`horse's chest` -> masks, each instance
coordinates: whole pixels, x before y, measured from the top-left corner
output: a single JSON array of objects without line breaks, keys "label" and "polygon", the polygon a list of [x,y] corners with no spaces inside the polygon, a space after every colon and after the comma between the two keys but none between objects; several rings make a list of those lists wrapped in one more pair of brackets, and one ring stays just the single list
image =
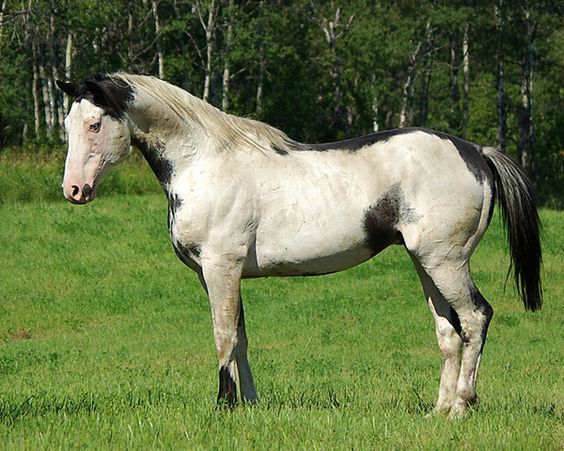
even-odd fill
[{"label": "horse's chest", "polygon": [[182,206],[182,201],[180,197],[174,193],[169,196],[168,221],[168,228],[172,244],[175,252],[181,261],[189,267],[195,270],[201,266],[200,261],[201,247],[197,242],[183,239],[182,236],[183,235],[179,229],[180,224],[178,220],[179,213]]}]

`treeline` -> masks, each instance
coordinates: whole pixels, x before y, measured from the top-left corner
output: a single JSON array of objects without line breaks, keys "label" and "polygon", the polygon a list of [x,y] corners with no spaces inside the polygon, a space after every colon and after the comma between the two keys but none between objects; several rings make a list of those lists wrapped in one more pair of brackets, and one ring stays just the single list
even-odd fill
[{"label": "treeline", "polygon": [[61,124],[70,102],[55,87],[55,79],[81,79],[98,72],[124,71],[153,74],[181,86],[225,111],[240,115],[251,116],[281,128],[295,139],[312,142],[341,139],[377,130],[408,126],[423,126],[443,130],[478,143],[496,145],[513,154],[536,181],[543,199],[562,204],[562,162],[564,29],[561,2],[541,0],[440,1],[436,0],[191,0],[0,0],[0,147],[38,141],[56,144],[65,139]]}]

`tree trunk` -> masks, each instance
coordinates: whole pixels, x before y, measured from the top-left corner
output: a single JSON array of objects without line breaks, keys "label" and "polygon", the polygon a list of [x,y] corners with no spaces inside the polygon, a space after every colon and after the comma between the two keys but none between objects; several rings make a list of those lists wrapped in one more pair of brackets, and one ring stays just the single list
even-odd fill
[{"label": "tree trunk", "polygon": [[337,51],[337,43],[344,33],[350,26],[354,18],[354,14],[350,16],[344,26],[341,22],[341,10],[338,6],[330,20],[324,17],[320,21],[330,52],[332,63],[330,70],[330,77],[332,84],[333,91],[332,98],[333,102],[332,127],[335,132],[341,131],[346,123],[343,117],[342,104],[342,92],[341,85],[343,61]]},{"label": "tree trunk", "polygon": [[428,113],[428,103],[429,87],[431,78],[433,57],[432,50],[432,30],[430,21],[427,21],[425,29],[425,42],[423,58],[424,56],[424,69],[420,81],[419,104],[419,117],[418,126],[425,126],[426,124]]},{"label": "tree trunk", "polygon": [[420,41],[410,56],[410,60],[406,80],[403,86],[402,95],[402,101],[399,122],[399,128],[402,128],[406,126],[408,121],[408,109],[413,97],[414,81],[416,69],[416,65],[419,57],[419,53],[422,45]]},{"label": "tree trunk", "polygon": [[0,5],[0,45],[2,42],[3,35],[4,15],[5,10],[6,12],[7,4],[7,0],[3,0],[1,4]]},{"label": "tree trunk", "polygon": [[202,14],[204,9],[201,3],[198,2],[194,5],[197,9],[201,24],[205,32],[206,46],[205,77],[204,79],[203,100],[208,101],[210,97],[212,73],[212,64],[213,48],[215,37],[215,33],[217,10],[218,10],[216,0],[210,0],[207,12],[207,20],[205,21]]},{"label": "tree trunk", "polygon": [[[264,28],[263,19],[261,15],[261,19],[259,26],[258,34],[259,40],[259,61],[258,74],[256,94],[255,98],[256,106],[256,114],[260,117],[262,113],[263,107],[264,74],[265,74],[266,61],[264,40]],[[260,0],[259,7],[260,15],[262,13],[264,6],[264,1]]]},{"label": "tree trunk", "polygon": [[[378,98],[376,94],[374,94],[372,98],[372,128],[373,132],[378,132],[380,128],[378,120],[379,109],[378,106]],[[374,85],[375,81],[373,81]]]},{"label": "tree trunk", "polygon": [[526,34],[526,44],[522,67],[521,94],[521,104],[519,118],[519,128],[518,159],[522,166],[529,175],[534,179],[535,171],[535,158],[534,151],[535,139],[532,113],[533,115],[533,51],[534,29],[535,27],[531,21],[530,13],[527,2],[523,8],[523,13],[525,18]]},{"label": "tree trunk", "polygon": [[32,93],[34,104],[34,126],[35,136],[38,140],[40,136],[40,113],[39,90],[39,73],[37,61],[36,57],[36,53],[34,50],[33,63],[33,74],[32,89]]},{"label": "tree trunk", "polygon": [[[38,65],[39,57],[39,53],[36,42],[32,39],[29,24],[29,13],[32,7],[32,0],[28,0],[27,12],[24,16],[23,22],[24,30],[25,42],[30,43],[31,51],[31,59],[33,76],[31,89],[34,106],[34,130],[36,139],[40,139],[40,126],[41,120],[39,90],[39,69]],[[22,0],[22,9],[26,9],[24,3]]]},{"label": "tree trunk", "polygon": [[233,12],[234,0],[229,0],[228,6],[229,12],[227,28],[225,38],[225,47],[224,64],[222,86],[222,110],[227,112],[229,107],[230,81],[231,77],[229,56],[233,35],[233,25],[234,17]]},{"label": "tree trunk", "polygon": [[452,39],[450,46],[450,103],[449,112],[450,110],[449,125],[451,130],[459,134],[461,129],[460,112],[460,96],[458,82],[458,75],[460,67],[460,63],[458,59],[457,50],[457,39]]},{"label": "tree trunk", "polygon": [[[66,49],[65,54],[65,67],[64,72],[65,80],[70,80],[72,72],[72,64],[73,42],[73,37],[71,32],[69,31],[67,35]],[[65,93],[64,95],[63,108],[65,117],[68,114],[69,110],[70,97]]]},{"label": "tree trunk", "polygon": [[41,85],[42,98],[43,102],[44,114],[45,130],[46,136],[50,141],[52,137],[52,126],[53,128],[51,106],[49,93],[48,82],[48,77],[45,68],[45,58],[44,49],[40,48],[39,51],[38,67],[39,71],[39,81]]},{"label": "tree trunk", "polygon": [[462,48],[463,54],[463,75],[464,79],[463,98],[462,128],[461,133],[462,137],[465,137],[467,133],[469,113],[469,22],[466,22],[464,27]]},{"label": "tree trunk", "polygon": [[259,45],[259,59],[260,57],[259,66],[259,70],[257,83],[256,98],[256,112],[259,117],[262,113],[263,109],[263,100],[264,82],[265,66],[266,68],[265,53],[264,43],[262,40]]},{"label": "tree trunk", "polygon": [[496,24],[497,39],[496,60],[497,64],[496,79],[497,101],[496,112],[497,110],[497,147],[503,151],[506,151],[507,139],[507,116],[506,99],[504,81],[504,59],[503,46],[503,25],[504,23],[502,10],[503,4],[503,0],[499,0],[497,5],[494,8]]},{"label": "tree trunk", "polygon": [[133,55],[134,57],[133,46],[134,21],[133,10],[133,0],[128,0],[127,6],[128,22],[128,31],[127,29],[128,36],[127,59],[127,68],[128,72],[132,72],[133,64]]},{"label": "tree trunk", "polygon": [[55,46],[56,38],[56,32],[55,13],[54,9],[51,9],[50,22],[50,26],[48,38],[49,44],[49,60],[51,68],[51,71],[48,77],[48,83],[53,129],[57,128],[60,140],[64,140],[64,129],[63,125],[64,121],[64,112],[62,107],[57,100],[57,93],[54,84],[59,78],[57,55]]},{"label": "tree trunk", "polygon": [[155,27],[156,41],[157,49],[158,71],[158,76],[160,79],[164,79],[164,58],[162,46],[162,41],[160,33],[160,21],[158,13],[158,0],[152,0],[152,7],[154,19]]}]

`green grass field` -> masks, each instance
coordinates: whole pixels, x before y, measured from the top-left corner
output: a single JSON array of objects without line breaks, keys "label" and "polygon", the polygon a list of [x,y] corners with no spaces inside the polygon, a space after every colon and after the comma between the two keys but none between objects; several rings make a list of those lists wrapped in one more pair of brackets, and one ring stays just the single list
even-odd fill
[{"label": "green grass field", "polygon": [[[452,422],[443,417],[424,418],[436,399],[441,359],[429,313],[417,277],[406,252],[398,245],[356,269],[325,277],[254,280],[243,283],[251,362],[261,401],[257,406],[223,410],[216,408],[217,370],[208,304],[195,275],[174,256],[166,228],[166,204],[163,194],[132,195],[135,191],[146,192],[143,180],[134,183],[126,176],[136,165],[131,164],[100,188],[101,197],[88,206],[76,207],[48,195],[20,194],[26,188],[37,190],[58,181],[59,170],[53,170],[41,179],[7,168],[0,193],[0,444],[6,449],[79,448],[302,449],[561,449],[564,445],[563,410],[563,287],[564,213],[543,210],[545,307],[538,313],[525,312],[510,283],[503,290],[508,261],[503,234],[497,217],[472,260],[476,282],[495,309],[478,383],[481,405],[462,420]],[[129,195],[103,195],[122,187]]]}]

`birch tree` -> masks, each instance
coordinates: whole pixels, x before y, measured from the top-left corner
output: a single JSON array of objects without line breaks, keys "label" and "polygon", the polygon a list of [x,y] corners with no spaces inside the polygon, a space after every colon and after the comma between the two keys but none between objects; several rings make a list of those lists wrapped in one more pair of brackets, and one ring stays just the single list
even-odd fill
[{"label": "birch tree", "polygon": [[231,78],[230,51],[233,39],[233,30],[235,17],[234,10],[234,0],[228,0],[227,21],[224,43],[225,51],[224,55],[222,83],[222,105],[221,109],[228,112],[229,106],[230,84]]},{"label": "birch tree", "polygon": [[152,0],[151,5],[154,19],[154,23],[156,39],[157,52],[158,72],[158,77],[164,80],[164,58],[162,42],[160,20],[158,10],[158,6],[159,4],[158,0]]},{"label": "birch tree", "polygon": [[498,2],[494,7],[494,12],[496,32],[497,37],[496,62],[497,69],[496,72],[496,82],[497,100],[496,104],[497,120],[497,147],[505,152],[507,141],[507,106],[505,90],[505,82],[504,53],[503,49],[504,41],[504,28],[505,18],[503,0],[498,0]]},{"label": "birch tree", "polygon": [[0,45],[2,42],[3,35],[4,21],[4,12],[6,11],[7,7],[7,0],[3,0],[0,4]]},{"label": "birch tree", "polygon": [[[65,53],[65,61],[64,76],[65,80],[70,80],[72,75],[72,69],[73,47],[73,35],[71,31],[68,31],[66,40]],[[63,105],[64,116],[68,115],[69,109],[70,97],[64,92]]]},{"label": "birch tree", "polygon": [[205,46],[206,50],[205,59],[205,69],[203,93],[202,98],[206,101],[210,99],[211,83],[213,72],[212,62],[217,24],[217,20],[220,0],[196,0],[194,3],[194,7],[205,35]]},{"label": "birch tree", "polygon": [[402,128],[406,126],[408,121],[408,109],[413,97],[414,87],[414,81],[416,72],[417,62],[418,62],[423,41],[420,41],[410,55],[406,78],[402,90],[402,99],[399,120],[399,128]]},{"label": "birch tree", "polygon": [[469,99],[470,73],[469,50],[469,23],[467,20],[464,25],[463,33],[462,50],[463,64],[462,62],[463,72],[463,94],[462,117],[462,128],[461,133],[463,138],[467,135],[469,112]]},{"label": "birch tree", "polygon": [[534,52],[533,43],[535,38],[537,23],[532,19],[530,6],[527,0],[519,6],[521,6],[525,31],[525,43],[522,62],[521,87],[521,104],[519,114],[519,127],[518,158],[522,166],[529,174],[533,175],[535,170],[534,163],[535,137],[533,123],[533,72]]},{"label": "birch tree", "polygon": [[341,7],[335,5],[334,1],[330,1],[330,9],[325,14],[321,11],[316,3],[312,0],[311,4],[314,11],[314,17],[322,31],[329,49],[330,60],[331,60],[329,72],[332,88],[332,99],[333,103],[332,120],[332,127],[338,130],[342,127],[343,122],[342,89],[342,79],[343,61],[341,56],[338,51],[338,42],[350,27],[354,19],[354,14],[349,15],[345,20],[341,16]]}]

